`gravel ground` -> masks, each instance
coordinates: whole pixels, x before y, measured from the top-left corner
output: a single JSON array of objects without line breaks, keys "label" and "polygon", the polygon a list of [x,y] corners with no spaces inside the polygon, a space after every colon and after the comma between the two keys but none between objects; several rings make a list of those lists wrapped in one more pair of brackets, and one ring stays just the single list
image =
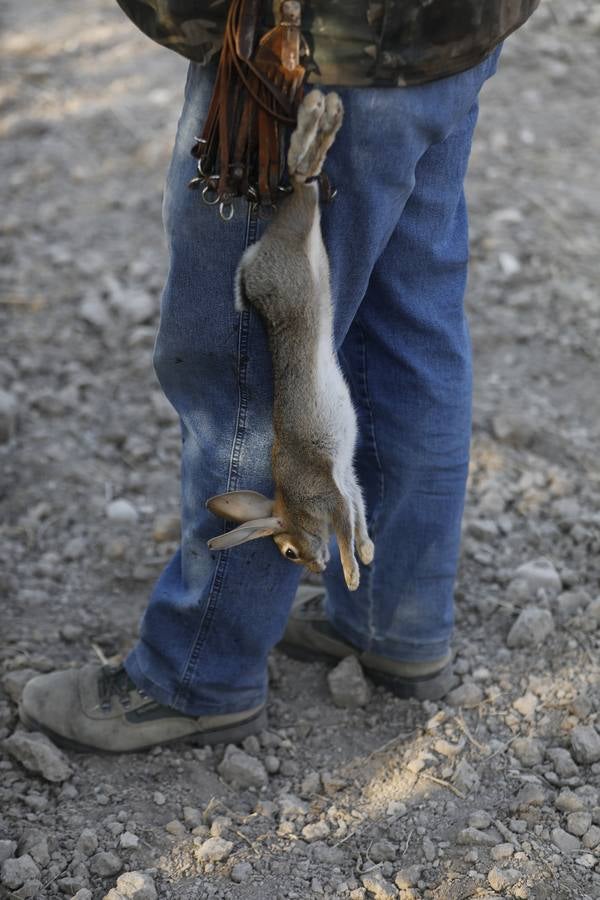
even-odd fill
[{"label": "gravel ground", "polygon": [[0,55],[7,75],[0,90],[2,271],[0,380],[1,562],[2,620],[0,712],[0,897],[9,898],[75,897],[79,900],[338,897],[455,900],[466,898],[600,898],[600,759],[598,661],[600,638],[600,432],[598,266],[600,17],[594,0],[545,2],[530,24],[507,43],[498,76],[486,86],[469,179],[473,260],[469,296],[477,372],[472,470],[457,601],[456,665],[461,683],[442,703],[402,703],[353,673],[354,694],[339,697],[326,666],[301,664],[273,654],[269,731],[237,748],[196,749],[182,746],[122,757],[63,755],[50,744],[23,737],[16,723],[16,699],[30,675],[103,657],[116,660],[131,644],[151,583],[176,546],[178,428],[151,372],[151,352],[166,261],[160,223],[161,187],[182,94],[185,63],[140,36],[110,0],[65,0],[59,5],[3,0]]}]

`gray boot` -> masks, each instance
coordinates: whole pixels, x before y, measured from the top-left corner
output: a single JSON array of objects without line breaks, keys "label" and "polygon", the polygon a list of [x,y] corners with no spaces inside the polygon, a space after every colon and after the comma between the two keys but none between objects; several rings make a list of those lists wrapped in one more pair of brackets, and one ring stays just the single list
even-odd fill
[{"label": "gray boot", "polygon": [[58,745],[78,751],[95,751],[117,753],[145,750],[156,745],[186,739],[199,746],[220,743],[235,743],[266,728],[266,714],[264,705],[243,712],[222,715],[188,716],[156,702],[137,689],[122,666],[116,668],[91,664],[83,667],[37,676],[26,684],[19,707],[20,719],[26,727],[44,732]]},{"label": "gray boot", "polygon": [[433,700],[442,698],[456,683],[452,668],[452,656],[450,652],[443,658],[427,662],[399,661],[358,649],[345,640],[330,624],[325,613],[325,593],[323,589],[302,585],[298,591],[282,641],[278,645],[278,649],[295,659],[310,661],[320,660],[329,661],[342,659],[350,655],[356,656],[368,676],[376,683],[384,685],[394,694],[405,699]]}]

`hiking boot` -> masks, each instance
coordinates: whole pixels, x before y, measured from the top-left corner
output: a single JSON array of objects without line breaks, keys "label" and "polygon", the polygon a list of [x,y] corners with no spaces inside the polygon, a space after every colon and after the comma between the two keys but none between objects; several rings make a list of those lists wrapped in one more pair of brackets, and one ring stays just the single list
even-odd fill
[{"label": "hiking boot", "polygon": [[292,658],[307,661],[334,661],[353,655],[357,657],[365,672],[375,683],[383,685],[397,696],[405,699],[434,700],[442,698],[456,683],[452,668],[452,656],[450,652],[442,658],[431,662],[402,662],[356,648],[339,634],[328,621],[325,611],[325,593],[322,589],[308,586],[301,586],[296,596],[282,641],[278,644],[278,648]]},{"label": "hiking boot", "polygon": [[90,664],[83,667],[36,676],[25,685],[19,708],[20,719],[26,727],[46,733],[57,745],[73,750],[117,753],[138,751],[179,740],[188,739],[197,746],[237,742],[264,729],[266,725],[266,713],[264,705],[239,713],[215,715],[189,716],[156,702],[135,687],[123,666],[115,667]]}]

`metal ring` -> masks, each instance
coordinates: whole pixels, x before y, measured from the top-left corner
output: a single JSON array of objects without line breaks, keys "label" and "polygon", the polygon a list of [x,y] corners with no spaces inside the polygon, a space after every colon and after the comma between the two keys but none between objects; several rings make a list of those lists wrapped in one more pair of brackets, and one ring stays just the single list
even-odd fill
[{"label": "metal ring", "polygon": [[[205,203],[210,206],[215,205],[220,202],[220,199],[217,190],[213,184],[207,183],[202,192],[202,198]],[[214,199],[207,199],[207,195],[211,190],[215,195]]]},{"label": "metal ring", "polygon": [[207,140],[197,136],[195,136],[194,139],[195,143],[206,144],[209,142]]},{"label": "metal ring", "polygon": [[226,222],[230,221],[233,217],[234,213],[234,204],[230,201],[221,201],[219,205],[219,214],[222,220]]},{"label": "metal ring", "polygon": [[203,157],[199,157],[197,163],[197,169],[199,174],[204,178],[218,179],[220,177],[216,174],[211,175],[211,174],[204,171],[202,164],[203,160]]}]

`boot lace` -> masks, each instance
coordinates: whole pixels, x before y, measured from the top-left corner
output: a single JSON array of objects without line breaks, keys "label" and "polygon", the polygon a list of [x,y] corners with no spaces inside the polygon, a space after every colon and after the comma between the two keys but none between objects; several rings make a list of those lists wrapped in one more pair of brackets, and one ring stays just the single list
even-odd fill
[{"label": "boot lace", "polygon": [[[113,697],[116,697],[118,701],[124,708],[128,708],[131,704],[130,692],[137,690],[137,689],[129,677],[125,669],[122,665],[116,667],[107,665],[102,667],[98,683],[98,691],[101,709],[105,711],[109,711],[111,707]],[[138,692],[141,696],[145,696],[139,689]]]}]

